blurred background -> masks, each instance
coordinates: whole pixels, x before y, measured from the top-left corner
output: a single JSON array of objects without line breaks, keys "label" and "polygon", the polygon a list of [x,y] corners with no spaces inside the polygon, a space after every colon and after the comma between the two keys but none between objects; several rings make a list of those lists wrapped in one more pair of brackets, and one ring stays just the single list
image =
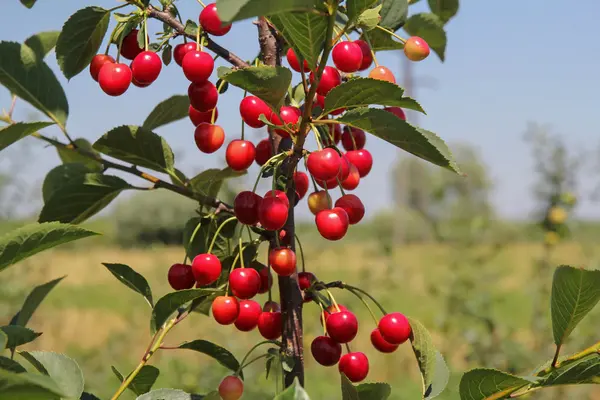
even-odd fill
[{"label": "blurred background", "polygon": [[[549,314],[549,291],[554,267],[564,264],[597,268],[600,260],[599,176],[600,121],[597,117],[597,67],[600,61],[600,42],[591,40],[600,2],[583,0],[572,6],[558,0],[492,1],[462,0],[459,13],[447,26],[448,42],[445,64],[434,56],[419,64],[407,64],[401,51],[378,53],[379,62],[395,71],[398,83],[423,105],[428,116],[409,113],[409,120],[433,131],[448,142],[467,177],[459,177],[415,158],[369,135],[366,148],[374,154],[374,169],[355,192],[367,207],[367,217],[340,242],[330,243],[319,236],[304,200],[297,207],[307,268],[324,281],[343,279],[376,295],[387,309],[400,311],[425,323],[452,371],[451,382],[440,399],[458,399],[458,381],[465,370],[482,365],[526,375],[553,355]],[[64,352],[78,361],[86,378],[86,390],[104,399],[110,396],[119,384],[109,368],[112,364],[124,373],[135,366],[149,338],[149,312],[142,299],[117,282],[101,263],[126,263],[146,276],[157,296],[170,291],[165,275],[170,265],[183,259],[182,232],[185,222],[195,214],[195,203],[166,191],[121,195],[110,207],[84,225],[104,235],[42,253],[2,273],[0,281],[0,324],[7,323],[33,286],[67,274],[35,315],[29,326],[45,334],[25,348]],[[47,60],[66,90],[70,105],[69,132],[92,141],[116,125],[141,123],[158,102],[187,90],[187,82],[176,63],[168,66],[151,89],[132,88],[121,98],[108,98],[85,71],[67,83],[51,55]],[[55,150],[28,138],[12,146],[0,159],[0,233],[35,220],[42,204],[41,187],[46,172],[61,162]],[[378,354],[370,345],[371,322],[367,311],[352,297],[339,292],[339,301],[358,314],[362,325],[352,350],[367,352],[372,367],[367,381],[388,381],[393,387],[392,400],[420,398],[420,375],[408,344],[392,355]],[[33,33],[59,29],[70,14],[87,5],[116,6],[115,0],[39,2],[29,11],[14,0],[3,5],[0,39],[21,42]],[[162,371],[155,387],[175,387],[202,394],[215,388],[227,371],[201,355],[179,351],[161,351],[154,362]],[[202,337],[228,348],[239,358],[261,337],[256,331],[244,334],[199,315],[194,315],[170,334],[170,344]],[[178,167],[190,177],[207,168],[224,166],[224,148],[209,157],[195,150],[192,123],[186,119],[158,129],[175,150]],[[315,400],[339,398],[338,368],[322,368],[307,354],[307,390]],[[248,21],[239,24],[218,42],[248,60],[256,55],[255,27]],[[229,140],[240,136],[238,105],[243,93],[231,89],[219,99],[220,121]],[[598,341],[599,309],[586,318],[563,349],[567,354]],[[274,382],[265,378],[264,365],[251,368],[245,399],[265,399],[274,392]],[[591,387],[556,389],[531,396],[540,399],[600,399],[600,390]],[[321,332],[318,306],[305,305],[305,345]],[[259,168],[252,166],[247,177],[230,181],[220,196],[230,201],[238,190],[250,187]],[[22,102],[16,103],[15,120],[38,120],[43,118]],[[177,2],[183,17],[195,20],[201,7],[194,1]],[[0,87],[0,107],[10,108],[10,93]],[[252,139],[261,140],[267,131],[246,129]],[[423,1],[410,8],[412,13],[427,9]],[[160,25],[153,22],[149,31],[160,31]],[[265,262],[265,246],[258,256]]]}]

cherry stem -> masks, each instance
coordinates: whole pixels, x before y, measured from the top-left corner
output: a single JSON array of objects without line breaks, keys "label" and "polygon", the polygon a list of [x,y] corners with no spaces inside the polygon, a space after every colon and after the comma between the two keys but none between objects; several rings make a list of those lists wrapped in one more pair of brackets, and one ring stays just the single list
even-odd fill
[{"label": "cherry stem", "polygon": [[302,245],[299,238],[297,234],[295,234],[295,237],[299,247],[300,251],[302,266],[302,272],[306,272],[305,269],[305,259]]},{"label": "cherry stem", "polygon": [[[312,175],[312,174],[309,173],[308,175],[309,175],[313,185],[315,193],[316,192],[320,191],[317,185],[316,181]],[[306,169],[308,170],[307,163],[307,157],[304,157],[304,164]]]},{"label": "cherry stem", "polygon": [[200,50],[201,49],[200,40],[200,27],[197,28],[196,37],[196,50]]},{"label": "cherry stem", "polygon": [[[243,118],[241,121],[241,140],[244,140],[245,128],[245,124]],[[245,89],[243,97],[245,99],[247,96],[247,92]]]},{"label": "cherry stem", "polygon": [[199,222],[193,232],[187,245],[185,258],[184,259],[184,264],[185,264],[188,257],[188,251],[196,236],[198,232],[201,227],[201,222]]},{"label": "cherry stem", "polygon": [[253,241],[253,239],[250,227],[247,225],[245,225],[246,229],[247,229],[248,235],[250,241]]},{"label": "cherry stem", "polygon": [[326,322],[325,315],[325,311],[321,303],[320,302],[318,303],[321,310],[321,319],[325,337],[327,334]]},{"label": "cherry stem", "polygon": [[236,370],[235,375],[239,375],[242,369],[242,367],[252,352],[262,345],[269,344],[276,345],[281,347],[282,344],[280,342],[272,340],[266,340],[258,343],[251,348],[246,354],[242,360],[240,364],[240,367]]},{"label": "cherry stem", "polygon": [[[209,247],[207,253],[211,254],[213,247],[220,232],[226,224],[232,221],[236,220],[238,219],[234,216],[229,218],[222,223],[217,229]],[[190,241],[190,245],[192,240],[200,226],[200,223],[194,232],[194,233],[191,240]]]},{"label": "cherry stem", "polygon": [[378,320],[374,313],[372,309],[363,297],[362,295],[357,292],[353,289],[347,288],[348,292],[349,291],[359,299],[368,310],[374,321],[376,326],[378,325]]},{"label": "cherry stem", "polygon": [[148,51],[148,38],[147,21],[147,15],[148,14],[144,13],[144,33],[145,51]]},{"label": "cherry stem", "polygon": [[345,284],[343,284],[342,288],[349,289],[350,291],[354,290],[365,295],[371,299],[381,311],[384,315],[387,315],[387,313],[380,303],[371,295],[367,292],[357,287],[352,286]]},{"label": "cherry stem", "polygon": [[315,125],[311,123],[310,125],[311,129],[313,132],[314,133],[317,144],[318,150],[322,150],[323,146],[321,136],[320,138],[320,133],[317,129]]},{"label": "cherry stem", "polygon": [[326,288],[327,289],[325,289],[337,312],[339,312],[341,311],[338,304],[337,303],[333,295],[330,290]]},{"label": "cherry stem", "polygon": [[198,0],[197,0],[200,5],[204,8],[206,7],[204,3],[202,2],[204,1]]},{"label": "cherry stem", "polygon": [[406,43],[406,40],[396,34],[392,31],[385,28],[379,25],[376,26],[376,27],[381,30],[388,33],[399,40],[404,44]]},{"label": "cherry stem", "polygon": [[108,12],[112,12],[125,7],[130,5],[132,4],[127,3],[125,4],[123,4],[112,8],[108,10]]},{"label": "cherry stem", "polygon": [[348,343],[345,343],[345,348],[346,346],[347,353],[351,353],[352,352],[350,347]]},{"label": "cherry stem", "polygon": [[239,256],[240,254],[241,268],[244,269],[245,267],[244,262],[244,258],[242,253],[243,249],[243,244],[242,239],[240,234],[239,241],[239,245],[240,251]]},{"label": "cherry stem", "polygon": [[363,31],[363,35],[365,40],[369,46],[373,58],[374,64],[375,62],[376,67],[379,67],[379,64],[376,57],[375,51],[374,51],[371,43],[367,33]]},{"label": "cherry stem", "polygon": [[265,358],[269,356],[268,352],[264,354],[260,355],[249,361],[244,365],[241,365],[239,369],[240,370],[242,370],[250,365],[255,362],[263,358]]},{"label": "cherry stem", "polygon": [[338,186],[341,192],[342,196],[345,196],[345,192],[342,186],[342,182],[340,181],[339,177],[336,177],[337,183],[338,181]]}]

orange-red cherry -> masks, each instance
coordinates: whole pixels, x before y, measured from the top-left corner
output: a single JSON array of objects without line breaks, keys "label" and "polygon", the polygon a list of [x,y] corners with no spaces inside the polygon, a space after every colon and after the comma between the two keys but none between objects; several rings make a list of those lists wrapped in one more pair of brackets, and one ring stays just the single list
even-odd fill
[{"label": "orange-red cherry", "polygon": [[254,161],[256,153],[254,144],[252,142],[245,140],[240,140],[236,139],[229,143],[226,152],[226,161],[229,167],[235,171],[243,171],[250,167]]},{"label": "orange-red cherry", "polygon": [[430,53],[430,49],[429,46],[425,40],[416,36],[408,38],[404,46],[404,52],[407,58],[412,61],[421,61],[428,57]]},{"label": "orange-red cherry", "polygon": [[393,73],[392,72],[389,68],[383,66],[379,66],[375,68],[369,73],[369,77],[374,79],[386,81],[392,83],[396,84],[396,80]]},{"label": "orange-red cherry", "polygon": [[242,380],[236,376],[228,376],[223,379],[219,385],[218,389],[219,395],[222,400],[238,400],[242,397],[244,389],[244,385]]},{"label": "orange-red cherry", "polygon": [[235,297],[231,296],[219,296],[215,298],[212,304],[212,311],[213,317],[216,321],[218,323],[222,325],[229,325],[235,322],[238,316],[239,312],[239,302]]},{"label": "orange-red cherry", "polygon": [[90,74],[95,81],[98,81],[98,77],[100,70],[105,64],[110,63],[116,63],[113,57],[109,55],[103,54],[96,54],[93,58],[90,64]]},{"label": "orange-red cherry", "polygon": [[219,125],[215,125],[206,123],[202,123],[196,127],[194,138],[198,148],[201,151],[208,154],[214,153],[216,151],[221,147],[224,142],[225,136],[223,129]]},{"label": "orange-red cherry", "polygon": [[269,263],[271,267],[278,275],[283,276],[290,276],[295,272],[296,268],[296,255],[294,251],[288,248],[277,248],[271,250],[269,254]]}]

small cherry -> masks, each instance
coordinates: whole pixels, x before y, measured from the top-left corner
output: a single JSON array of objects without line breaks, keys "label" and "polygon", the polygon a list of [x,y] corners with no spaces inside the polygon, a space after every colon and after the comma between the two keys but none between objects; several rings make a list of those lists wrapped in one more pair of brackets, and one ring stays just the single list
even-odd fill
[{"label": "small cherry", "polygon": [[280,190],[268,190],[263,197],[265,198],[276,197],[282,200],[289,209],[290,204],[289,200],[285,192],[284,192]]},{"label": "small cherry", "polygon": [[204,153],[210,154],[215,152],[221,147],[224,142],[225,136],[223,129],[219,125],[215,125],[207,123],[202,123],[196,127],[194,136],[196,144],[200,151]]},{"label": "small cherry", "polygon": [[252,268],[237,268],[232,271],[229,277],[229,283],[232,293],[237,297],[241,299],[249,299],[257,295],[261,285],[261,279],[258,271]]},{"label": "small cherry", "polygon": [[272,148],[271,143],[269,139],[262,139],[256,146],[256,155],[255,160],[258,165],[263,166],[272,156]]},{"label": "small cherry", "polygon": [[296,171],[293,175],[296,193],[298,194],[298,200],[301,200],[306,194],[309,188],[309,176],[305,173],[300,171]]},{"label": "small cherry", "polygon": [[280,337],[282,333],[282,317],[280,311],[263,311],[260,315],[258,321],[258,328],[260,333],[265,339],[270,340],[274,340]]},{"label": "small cherry", "polygon": [[379,351],[383,353],[391,353],[395,351],[400,345],[390,343],[385,340],[381,334],[378,328],[375,328],[371,333],[370,338],[372,345]]},{"label": "small cherry", "polygon": [[173,55],[176,63],[180,66],[182,66],[183,59],[186,54],[191,51],[195,51],[197,48],[197,46],[195,42],[190,42],[186,43],[181,43],[175,46],[175,47],[173,51]]},{"label": "small cherry", "polygon": [[360,182],[360,176],[359,172],[357,168],[354,164],[350,163],[350,172],[348,176],[345,180],[341,181],[341,185],[343,189],[348,190],[353,190],[357,188]]},{"label": "small cherry", "polygon": [[288,207],[283,200],[277,197],[270,197],[263,200],[259,208],[259,221],[263,228],[273,231],[283,228],[288,217]]},{"label": "small cherry", "polygon": [[[317,92],[319,95],[326,96],[330,90],[340,85],[341,83],[341,76],[338,70],[330,66],[326,66],[317,87]],[[310,75],[310,79],[311,85],[314,80],[314,74],[312,71]]]},{"label": "small cherry", "polygon": [[404,46],[404,52],[407,58],[412,61],[421,61],[428,57],[430,53],[430,48],[426,41],[419,37],[415,36],[408,38]]},{"label": "small cherry", "polygon": [[200,24],[203,30],[212,35],[218,36],[222,36],[228,33],[231,28],[231,24],[224,25],[218,15],[217,11],[216,4],[213,3],[206,6],[200,14],[199,19]]},{"label": "small cherry", "polygon": [[272,275],[269,268],[267,267],[263,267],[259,272],[259,273],[261,280],[261,285],[258,293],[261,294],[267,293],[268,291],[272,286],[273,280]]},{"label": "small cherry", "polygon": [[[190,119],[195,127],[202,123],[211,123],[213,114],[213,110],[211,110],[204,112],[199,111],[195,109],[191,106],[189,106],[188,113]],[[216,122],[218,118],[219,113],[217,108],[214,112],[214,122]]]},{"label": "small cherry", "polygon": [[162,62],[160,57],[155,52],[149,51],[143,51],[134,58],[131,67],[133,78],[138,82],[144,84],[149,84],[155,81],[160,74],[162,67]]},{"label": "small cherry", "polygon": [[240,103],[240,114],[244,122],[248,125],[253,128],[260,128],[266,125],[265,123],[259,120],[260,115],[264,115],[268,118],[272,112],[268,105],[264,101],[259,98],[255,96],[246,96]]},{"label": "small cherry", "polygon": [[[300,65],[298,58],[294,50],[290,47],[287,52],[286,55],[289,64],[293,70],[297,72],[301,72]],[[305,59],[303,62],[303,66],[304,72],[309,72],[310,68],[307,61]]]},{"label": "small cherry", "polygon": [[[317,279],[313,273],[309,272],[299,272],[298,275],[298,281],[300,289],[304,291],[310,287]],[[305,292],[303,302],[305,303],[309,302],[313,300],[311,295],[309,292]]]},{"label": "small cherry", "polygon": [[352,312],[346,311],[340,311],[332,314],[327,318],[326,323],[327,332],[332,339],[339,343],[347,343],[353,340],[356,336],[358,332],[358,322],[356,317]]},{"label": "small cherry", "polygon": [[378,328],[383,338],[390,344],[401,344],[408,340],[411,334],[411,327],[407,318],[401,313],[396,312],[385,315],[379,322]]},{"label": "small cherry", "polygon": [[234,198],[234,213],[237,218],[242,224],[251,225],[255,225],[259,220],[259,209],[263,199],[258,195],[250,191],[242,191]]},{"label": "small cherry", "polygon": [[199,111],[205,112],[213,109],[216,107],[218,99],[218,91],[214,84],[208,81],[205,81],[200,83],[191,83],[188,89],[188,94],[192,107]]},{"label": "small cherry", "polygon": [[[273,122],[279,125],[292,125],[292,127],[297,124],[302,114],[301,110],[296,107],[290,106],[284,106],[280,108],[281,121],[283,121],[279,123]],[[281,129],[276,129],[274,132],[283,137],[289,137],[289,133],[285,130]],[[277,118],[275,119],[279,120],[279,118],[274,112],[271,116]]]},{"label": "small cherry", "polygon": [[390,112],[398,117],[403,120],[406,120],[406,115],[404,111],[399,107],[387,107],[383,109],[389,112]]},{"label": "small cherry", "polygon": [[365,379],[368,374],[369,370],[369,364],[367,356],[361,352],[354,352],[352,353],[348,353],[342,356],[339,362],[339,369],[340,373],[344,373],[348,378],[352,382],[356,383],[361,381]]},{"label": "small cherry", "polygon": [[353,43],[355,43],[361,48],[362,56],[361,66],[359,67],[359,71],[363,71],[368,69],[372,64],[373,60],[373,55],[371,51],[371,49],[367,42],[362,40],[357,40]]},{"label": "small cherry", "polygon": [[332,203],[331,198],[326,191],[318,191],[310,194],[308,198],[308,205],[311,212],[316,215],[321,211],[326,210],[330,208]]},{"label": "small cherry", "polygon": [[281,311],[281,307],[280,306],[277,302],[271,301],[266,301],[263,307],[263,312],[279,312]]},{"label": "small cherry", "polygon": [[192,82],[200,83],[208,80],[214,69],[214,60],[208,53],[198,50],[188,51],[184,57],[182,63],[183,72],[187,79]]},{"label": "small cherry", "polygon": [[349,41],[340,41],[333,49],[332,54],[332,58],[335,65],[341,72],[352,73],[358,71],[362,65],[363,57],[363,53],[360,45]]},{"label": "small cherry", "polygon": [[229,167],[235,171],[243,171],[250,167],[254,161],[256,153],[254,144],[252,142],[244,140],[233,140],[228,146],[226,152],[226,161]]},{"label": "small cherry", "polygon": [[173,264],[170,268],[168,272],[168,281],[172,288],[175,290],[191,289],[195,285],[196,281],[190,265],[182,264]]},{"label": "small cherry", "polygon": [[335,178],[339,173],[341,165],[341,156],[333,149],[328,148],[313,152],[307,157],[307,166],[308,170],[315,179],[325,181]]},{"label": "small cherry", "polygon": [[137,39],[139,30],[133,29],[123,40],[120,49],[120,53],[123,58],[130,60],[132,60],[145,49],[139,46],[138,39]]},{"label": "small cherry", "polygon": [[320,211],[315,218],[316,225],[319,232],[326,239],[333,241],[339,240],[344,237],[347,232],[349,224],[349,219],[345,210],[339,207],[334,207],[333,209]]},{"label": "small cherry", "polygon": [[386,67],[382,66],[378,66],[372,70],[369,74],[369,77],[374,79],[386,81],[395,84],[396,80],[391,70]]},{"label": "small cherry", "polygon": [[236,376],[226,376],[221,382],[218,388],[219,395],[222,400],[239,400],[242,396],[244,388],[244,384],[240,378]]},{"label": "small cherry", "polygon": [[[338,310],[334,305],[332,305],[325,309],[324,316],[325,322],[326,322],[330,315],[337,313],[337,312],[349,311],[348,308],[340,304],[338,304],[339,311]],[[322,325],[322,318],[320,318],[320,321]]]},{"label": "small cherry", "polygon": [[296,270],[296,255],[294,251],[288,248],[277,248],[271,250],[269,254],[269,263],[274,271],[280,276],[289,276],[293,274]]},{"label": "small cherry", "polygon": [[219,277],[222,270],[221,263],[217,257],[211,254],[199,254],[193,259],[192,268],[193,275],[199,286],[205,286],[214,283]]},{"label": "small cherry", "polygon": [[364,131],[360,129],[352,127],[346,126],[343,131],[341,139],[343,147],[347,151],[356,150],[360,150],[364,148],[366,141],[366,136]]},{"label": "small cherry", "polygon": [[98,77],[100,70],[105,64],[110,63],[115,63],[114,58],[109,55],[101,54],[96,54],[93,58],[90,64],[90,74],[95,81],[98,81]]},{"label": "small cherry", "polygon": [[353,225],[361,221],[365,213],[365,209],[363,204],[359,197],[353,194],[345,194],[336,201],[335,206],[344,209],[348,216],[349,224]]},{"label": "small cherry", "polygon": [[132,79],[131,83],[135,86],[139,88],[144,88],[149,86],[151,84],[149,83],[141,83],[136,80],[135,77],[132,77]]},{"label": "small cherry", "polygon": [[315,360],[320,364],[324,366],[332,366],[338,363],[340,359],[342,351],[341,345],[329,337],[325,336],[317,336],[311,344],[311,352]]},{"label": "small cherry", "polygon": [[348,151],[345,155],[351,164],[355,165],[358,170],[359,174],[361,178],[365,177],[370,171],[372,167],[373,162],[373,158],[368,150],[363,149],[361,150],[356,150]]},{"label": "small cherry", "polygon": [[239,306],[240,308],[238,316],[234,324],[239,331],[247,332],[253,330],[258,324],[258,320],[260,315],[262,311],[260,304],[255,301],[251,300],[241,300]]},{"label": "small cherry", "polygon": [[212,311],[213,317],[216,321],[218,323],[222,325],[229,325],[235,322],[239,313],[239,302],[235,297],[231,296],[219,296],[215,298],[212,304]]},{"label": "small cherry", "polygon": [[105,93],[111,96],[119,96],[126,92],[130,85],[132,80],[132,73],[130,68],[126,64],[110,63],[105,63],[100,70],[98,77],[98,81],[101,88]]}]

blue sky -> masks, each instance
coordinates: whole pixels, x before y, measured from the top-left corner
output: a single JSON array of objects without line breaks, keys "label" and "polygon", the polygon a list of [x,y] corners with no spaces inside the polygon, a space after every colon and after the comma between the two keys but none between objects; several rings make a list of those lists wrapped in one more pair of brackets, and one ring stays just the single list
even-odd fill
[{"label": "blue sky", "polygon": [[[448,142],[468,142],[479,148],[495,183],[494,201],[502,215],[515,218],[527,216],[534,204],[530,194],[533,177],[529,148],[523,143],[523,133],[529,120],[550,125],[555,133],[563,135],[573,149],[594,152],[600,143],[598,109],[600,47],[594,27],[600,14],[600,2],[596,0],[579,0],[576,7],[558,0],[461,0],[460,12],[448,25],[447,61],[443,64],[434,56],[414,66],[415,77],[436,78],[436,88],[420,88],[413,94],[429,114],[419,118],[420,125],[437,133]],[[188,83],[176,63],[164,68],[158,81],[146,90],[133,87],[120,98],[110,98],[103,93],[86,71],[67,82],[59,71],[52,53],[47,60],[65,87],[70,105],[68,128],[73,136],[94,140],[113,127],[123,124],[139,124],[157,103],[174,94],[186,94]],[[80,0],[39,0],[32,10],[27,10],[16,0],[9,0],[3,6],[3,22],[0,26],[0,40],[22,41],[35,32],[59,29],[67,18],[78,9],[88,5],[96,5],[108,8],[120,4],[113,0],[84,1]],[[391,199],[387,174],[393,163],[402,152],[371,136],[366,147],[376,156],[373,170],[357,190],[371,214],[390,205]],[[204,168],[220,165],[224,162],[224,149],[212,155],[205,155],[196,150],[193,140],[193,127],[187,119],[156,130],[173,146],[184,173],[192,176]],[[256,55],[256,29],[249,21],[235,25],[227,36],[217,40],[246,60]],[[238,106],[242,93],[231,89],[219,101],[220,121],[229,140],[239,137],[240,125]],[[28,182],[40,182],[48,169],[59,162],[54,151],[43,147],[32,139],[27,139],[34,162],[28,165]],[[379,62],[392,68],[401,82],[403,53],[387,52],[378,56]],[[196,19],[201,7],[193,0],[179,0],[178,5],[185,18]],[[579,215],[599,217],[596,204],[583,200]],[[598,174],[589,166],[583,186],[591,186]],[[0,87],[0,107],[8,108],[10,101],[8,93]],[[15,115],[17,119],[26,117],[28,109],[22,102]],[[249,130],[249,137],[259,140],[265,132]],[[426,1],[422,1],[410,10],[417,13],[426,7]],[[156,23],[150,26],[151,33],[160,30],[160,25]]]}]

